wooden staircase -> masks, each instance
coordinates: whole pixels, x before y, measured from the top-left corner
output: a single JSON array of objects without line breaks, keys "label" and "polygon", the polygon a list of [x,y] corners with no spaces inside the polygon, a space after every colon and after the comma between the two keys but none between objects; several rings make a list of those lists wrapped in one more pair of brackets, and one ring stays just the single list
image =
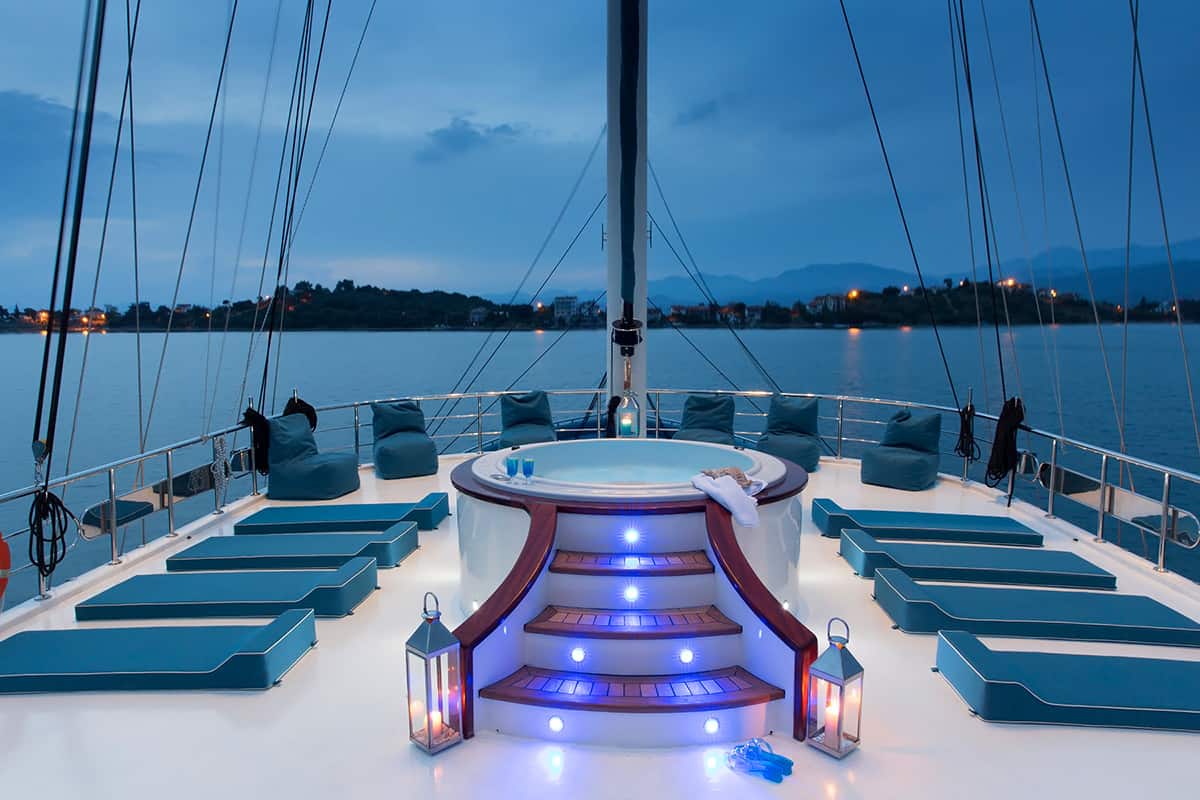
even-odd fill
[{"label": "wooden staircase", "polygon": [[[751,634],[760,647],[763,631],[738,601],[738,615],[729,615],[717,603],[737,597],[711,557],[703,514],[691,513],[684,519],[649,519],[633,543],[620,530],[627,524],[613,517],[611,525],[576,515],[562,517],[556,541],[570,543],[570,549],[556,549],[534,587],[525,620],[509,619],[509,636],[520,636],[518,668],[478,690],[483,725],[508,733],[567,741],[642,746],[667,746],[739,739],[769,734],[768,705],[784,699],[786,691],[754,674],[742,664]],[[654,531],[659,526],[670,532],[659,540]],[[753,633],[742,622],[754,624]]]}]

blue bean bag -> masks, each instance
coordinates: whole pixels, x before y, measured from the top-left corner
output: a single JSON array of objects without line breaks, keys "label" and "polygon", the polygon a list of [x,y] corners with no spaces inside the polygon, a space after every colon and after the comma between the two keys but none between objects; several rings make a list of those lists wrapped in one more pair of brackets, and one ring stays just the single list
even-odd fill
[{"label": "blue bean bag", "polygon": [[791,398],[774,395],[769,406],[765,432],[758,440],[757,447],[760,451],[791,461],[811,472],[817,468],[821,453],[821,445],[818,435],[818,402],[816,398]]},{"label": "blue bean bag", "polygon": [[435,443],[426,432],[425,419],[419,404],[415,401],[408,400],[392,403],[372,403],[374,468],[378,477],[385,479],[396,479],[436,474],[438,467],[438,456]]},{"label": "blue bean bag", "polygon": [[501,400],[502,432],[498,440],[499,448],[507,448],[520,445],[555,441],[557,437],[554,427],[548,397],[544,391],[535,391],[522,395],[502,395]]},{"label": "blue bean bag", "polygon": [[917,492],[929,488],[936,482],[940,456],[938,451],[941,429],[941,417],[937,414],[914,417],[909,409],[901,409],[889,421],[880,445],[867,449],[862,455],[860,476],[863,483]]},{"label": "blue bean bag", "polygon": [[267,496],[272,499],[293,500],[323,500],[335,498],[359,489],[359,480],[356,456],[352,453],[319,453],[307,418],[302,414],[291,414],[270,419],[269,470],[269,483]]},{"label": "blue bean bag", "polygon": [[734,401],[732,397],[712,395],[690,395],[686,400],[679,430],[674,435],[674,439],[730,445],[734,445]]}]

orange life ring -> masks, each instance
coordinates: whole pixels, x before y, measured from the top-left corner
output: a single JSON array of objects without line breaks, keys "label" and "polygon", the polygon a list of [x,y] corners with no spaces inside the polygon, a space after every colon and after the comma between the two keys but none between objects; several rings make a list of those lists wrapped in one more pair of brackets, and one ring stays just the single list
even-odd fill
[{"label": "orange life ring", "polygon": [[[2,601],[7,587],[9,574],[11,567],[11,558],[9,546],[0,535],[0,601]],[[3,608],[2,603],[0,603],[0,608]]]}]

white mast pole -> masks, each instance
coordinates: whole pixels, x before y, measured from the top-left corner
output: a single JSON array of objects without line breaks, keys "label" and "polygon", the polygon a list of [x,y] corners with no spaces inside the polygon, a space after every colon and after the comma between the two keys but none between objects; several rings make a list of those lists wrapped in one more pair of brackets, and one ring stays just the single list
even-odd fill
[{"label": "white mast pole", "polygon": [[[607,107],[608,121],[607,144],[607,319],[609,325],[630,318],[644,324],[647,312],[647,124],[647,0],[608,0],[607,23]],[[629,390],[638,401],[634,407],[638,413],[637,432],[644,435],[645,425],[647,360],[645,343],[635,346],[630,362]],[[606,345],[609,395],[620,396],[624,393],[625,358],[610,338]],[[633,278],[632,293],[627,285],[623,294],[623,278]]]}]

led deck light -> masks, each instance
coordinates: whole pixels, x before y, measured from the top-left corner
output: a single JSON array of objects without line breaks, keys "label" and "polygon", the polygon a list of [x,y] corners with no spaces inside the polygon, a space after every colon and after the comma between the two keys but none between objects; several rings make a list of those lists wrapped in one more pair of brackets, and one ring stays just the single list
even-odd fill
[{"label": "led deck light", "polygon": [[684,648],[680,650],[678,657],[681,663],[686,664],[691,664],[694,660],[694,652],[688,648]]},{"label": "led deck light", "polygon": [[708,717],[704,723],[704,729],[705,733],[712,735],[716,734],[719,730],[720,726],[719,721],[714,717]]},{"label": "led deck light", "polygon": [[640,534],[638,530],[632,527],[624,530],[623,538],[626,543],[632,545],[637,543],[640,538]]},{"label": "led deck light", "polygon": [[548,726],[551,732],[558,733],[562,731],[564,726],[564,723],[561,717],[556,715],[550,717],[548,721]]},{"label": "led deck light", "polygon": [[570,657],[573,662],[580,663],[584,661],[586,655],[585,650],[581,647],[575,647],[570,652]]},{"label": "led deck light", "polygon": [[637,601],[640,595],[640,593],[637,587],[633,585],[629,585],[624,589],[623,594],[624,599],[629,603],[633,603]]}]

